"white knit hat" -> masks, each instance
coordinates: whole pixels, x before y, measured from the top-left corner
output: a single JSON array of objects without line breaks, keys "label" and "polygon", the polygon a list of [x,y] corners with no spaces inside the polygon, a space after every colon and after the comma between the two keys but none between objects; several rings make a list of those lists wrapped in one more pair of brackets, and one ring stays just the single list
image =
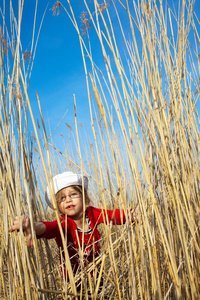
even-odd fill
[{"label": "white knit hat", "polygon": [[[82,186],[82,177],[83,179],[84,187],[87,192],[88,186],[88,178],[85,176],[80,175],[82,174],[75,174],[71,172],[64,172],[53,177],[54,190],[55,194],[62,189],[66,187],[75,185]],[[45,192],[45,201],[47,202],[48,206],[52,208],[53,210],[53,207],[50,195],[49,189],[48,186]]]}]

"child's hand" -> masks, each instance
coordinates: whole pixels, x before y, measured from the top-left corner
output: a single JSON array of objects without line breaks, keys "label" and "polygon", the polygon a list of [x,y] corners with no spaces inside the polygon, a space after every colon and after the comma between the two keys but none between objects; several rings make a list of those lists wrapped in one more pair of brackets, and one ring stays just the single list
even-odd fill
[{"label": "child's hand", "polygon": [[130,222],[133,223],[138,223],[138,213],[137,209],[131,209],[130,212],[131,218]]},{"label": "child's hand", "polygon": [[24,235],[28,237],[28,246],[33,246],[32,239],[31,227],[30,218],[27,216],[24,215],[20,217],[16,217],[14,223],[13,222],[13,226],[10,227],[10,232],[14,232],[12,231],[19,230],[20,228],[20,223],[22,223],[22,227],[24,234]]}]

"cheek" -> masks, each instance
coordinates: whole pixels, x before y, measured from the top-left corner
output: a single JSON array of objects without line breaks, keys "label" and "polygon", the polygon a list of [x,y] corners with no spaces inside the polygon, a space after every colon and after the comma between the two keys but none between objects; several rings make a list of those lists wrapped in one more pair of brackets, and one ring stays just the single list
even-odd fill
[{"label": "cheek", "polygon": [[58,203],[57,206],[60,211],[62,209],[63,203]]},{"label": "cheek", "polygon": [[78,204],[79,206],[83,206],[83,200],[81,199],[79,199]]},{"label": "cheek", "polygon": [[84,206],[84,204],[82,200],[81,203],[82,209]]}]

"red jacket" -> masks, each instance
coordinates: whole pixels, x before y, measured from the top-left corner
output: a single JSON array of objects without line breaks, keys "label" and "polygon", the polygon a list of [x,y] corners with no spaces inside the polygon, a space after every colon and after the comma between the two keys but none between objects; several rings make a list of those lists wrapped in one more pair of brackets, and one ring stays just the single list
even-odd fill
[{"label": "red jacket", "polygon": [[[97,225],[104,222],[104,217],[106,223],[110,223],[112,220],[114,224],[120,225],[126,222],[124,212],[118,209],[114,211],[108,209],[107,211],[96,208],[90,206],[86,209],[86,213],[90,221],[91,233],[84,233],[84,262],[86,267],[95,258],[100,254],[100,234],[97,228]],[[67,225],[65,225],[65,215],[62,215],[60,220],[62,227],[64,233],[67,232],[67,246],[72,267],[74,274],[79,271],[80,265],[79,257],[78,253],[79,249],[79,243],[81,247],[82,245],[82,237],[83,233],[77,230],[76,224],[71,217],[67,217]],[[62,241],[58,225],[57,220],[50,222],[43,222],[46,226],[46,230],[42,238],[50,239],[55,238],[59,248],[63,249]],[[79,241],[77,240],[76,231],[78,235]]]}]

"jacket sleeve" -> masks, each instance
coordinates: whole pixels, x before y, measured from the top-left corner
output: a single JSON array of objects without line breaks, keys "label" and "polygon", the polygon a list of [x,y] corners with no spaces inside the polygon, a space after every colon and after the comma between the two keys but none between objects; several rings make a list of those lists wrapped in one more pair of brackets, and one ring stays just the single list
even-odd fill
[{"label": "jacket sleeve", "polygon": [[37,236],[37,239],[43,238],[47,239],[51,239],[56,237],[61,234],[60,233],[58,225],[57,220],[55,220],[51,222],[47,222],[41,221],[46,227],[46,229],[43,235],[39,236]]},{"label": "jacket sleeve", "polygon": [[126,221],[125,214],[123,210],[117,209],[113,211],[114,210],[108,210],[96,208],[93,207],[92,209],[92,213],[95,217],[96,221],[96,224],[104,223],[105,222],[107,224],[111,222],[113,222],[113,224],[120,225],[124,224]]},{"label": "jacket sleeve", "polygon": [[[60,232],[57,220],[55,220],[50,222],[42,221],[41,221],[46,227],[44,234],[40,236],[37,236],[37,239],[43,238],[47,239],[51,239],[60,237]],[[68,217],[67,219],[67,223],[66,223],[64,218],[62,217],[60,221],[61,221],[61,226],[64,233],[64,235],[66,230],[70,232],[71,232],[72,227],[75,226],[76,229],[76,226],[74,222],[71,218]],[[67,228],[64,226],[67,225]]]}]

